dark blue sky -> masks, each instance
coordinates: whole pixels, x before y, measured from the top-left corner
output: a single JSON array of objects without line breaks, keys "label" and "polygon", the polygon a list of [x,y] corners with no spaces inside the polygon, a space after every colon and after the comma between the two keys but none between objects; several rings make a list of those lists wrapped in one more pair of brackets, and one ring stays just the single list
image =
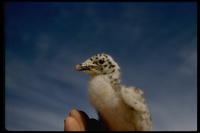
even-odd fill
[{"label": "dark blue sky", "polygon": [[75,65],[80,63],[97,53],[105,53],[109,54],[117,61],[121,68],[122,72],[122,84],[137,86],[143,90],[148,101],[150,109],[152,113],[153,125],[154,130],[176,131],[179,130],[197,130],[197,64],[197,3],[193,2],[85,2],[6,2],[5,7],[5,100],[5,109],[6,113],[5,120],[6,128],[12,130],[27,130],[36,131],[40,130],[47,131],[52,130],[59,131],[63,131],[63,121],[71,109],[76,108],[84,111],[91,117],[97,118],[95,111],[88,102],[87,93],[87,87],[89,76],[83,73],[74,71]]}]

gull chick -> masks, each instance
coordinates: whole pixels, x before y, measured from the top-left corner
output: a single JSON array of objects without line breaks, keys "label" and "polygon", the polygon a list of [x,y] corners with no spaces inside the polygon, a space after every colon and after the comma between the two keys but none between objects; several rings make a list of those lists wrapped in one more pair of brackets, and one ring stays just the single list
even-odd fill
[{"label": "gull chick", "polygon": [[128,86],[120,84],[120,79],[121,71],[119,66],[112,57],[106,54],[102,53],[103,54],[98,54],[93,56],[82,63],[77,65],[75,68],[78,71],[83,71],[91,76],[89,83],[88,91],[90,104],[94,106],[99,116],[99,121],[102,122],[107,130],[116,131],[152,131],[152,124],[149,110],[146,102],[144,98],[143,91],[136,87]]}]

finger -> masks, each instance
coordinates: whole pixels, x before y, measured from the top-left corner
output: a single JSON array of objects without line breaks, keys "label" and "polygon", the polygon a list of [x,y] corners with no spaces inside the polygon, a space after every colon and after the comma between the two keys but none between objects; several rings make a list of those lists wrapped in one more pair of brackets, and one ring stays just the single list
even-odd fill
[{"label": "finger", "polygon": [[89,118],[85,112],[81,111],[80,111],[73,109],[70,113],[69,115],[72,117],[74,117],[77,121],[79,125],[81,130],[84,131],[88,130],[87,129],[87,124],[89,120]]},{"label": "finger", "polygon": [[64,131],[81,131],[81,129],[76,119],[72,117],[67,117],[64,121]]}]

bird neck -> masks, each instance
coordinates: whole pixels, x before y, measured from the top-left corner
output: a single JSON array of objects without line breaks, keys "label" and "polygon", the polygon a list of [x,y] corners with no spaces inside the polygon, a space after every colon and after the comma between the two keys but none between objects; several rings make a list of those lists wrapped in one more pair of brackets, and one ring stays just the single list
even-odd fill
[{"label": "bird neck", "polygon": [[121,82],[120,78],[121,74],[120,71],[116,72],[108,74],[94,75],[89,75],[93,78],[97,76],[100,76],[107,77],[105,78],[107,82],[109,82],[114,89],[119,90],[120,88],[120,80]]},{"label": "bird neck", "polygon": [[108,77],[113,88],[117,89],[120,88],[120,74],[114,73],[116,74],[108,74]]}]

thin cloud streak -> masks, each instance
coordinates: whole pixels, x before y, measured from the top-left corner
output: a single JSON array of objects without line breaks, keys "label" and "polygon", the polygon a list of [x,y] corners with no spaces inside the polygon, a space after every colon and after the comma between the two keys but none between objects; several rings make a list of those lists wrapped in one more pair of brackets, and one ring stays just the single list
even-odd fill
[{"label": "thin cloud streak", "polygon": [[[45,130],[46,127],[53,127],[48,130],[60,130],[62,127],[57,127],[51,126],[46,123],[45,127],[41,127],[36,128],[36,126],[27,125],[26,121],[34,117],[33,122],[38,121],[35,123],[40,123],[41,119],[37,119],[46,115],[42,114],[45,113],[45,108],[51,111],[59,116],[58,113],[60,112],[62,116],[62,119],[56,120],[63,124],[63,120],[66,116],[62,114],[64,110],[66,115],[72,108],[71,107],[73,104],[74,108],[82,108],[83,104],[87,108],[89,104],[86,99],[87,99],[86,95],[86,84],[84,88],[81,83],[81,79],[77,77],[78,78],[71,78],[74,80],[65,80],[64,78],[68,77],[67,74],[57,73],[59,72],[54,69],[58,69],[62,72],[67,71],[63,64],[52,63],[50,69],[43,70],[43,68],[38,71],[39,68],[35,69],[35,66],[18,59],[13,59],[8,62],[6,72],[6,103],[6,109],[8,110],[6,117],[7,121],[13,120],[18,121],[19,124],[24,125],[27,129],[20,128],[20,125],[18,128],[14,126],[12,130]],[[43,123],[48,122],[49,123],[54,124],[56,119],[52,119],[51,121],[47,120],[43,120]],[[9,113],[17,116],[21,116],[20,122],[19,119],[13,117],[9,117]],[[34,107],[33,110],[29,110],[25,109],[30,105]],[[16,101],[11,97],[13,94],[17,99],[18,97],[18,101]],[[16,105],[18,106],[12,109],[12,105]],[[71,88],[71,93],[68,92]],[[29,112],[25,115],[24,112]],[[74,74],[76,72],[72,69]],[[55,67],[54,64],[58,64]],[[12,66],[15,66],[14,70]],[[81,89],[75,89],[79,87]],[[44,126],[45,124],[39,124]],[[50,108],[54,107],[54,109]],[[21,82],[26,81],[28,82]],[[63,85],[59,84],[62,83]],[[34,116],[37,115],[37,117]]]}]

